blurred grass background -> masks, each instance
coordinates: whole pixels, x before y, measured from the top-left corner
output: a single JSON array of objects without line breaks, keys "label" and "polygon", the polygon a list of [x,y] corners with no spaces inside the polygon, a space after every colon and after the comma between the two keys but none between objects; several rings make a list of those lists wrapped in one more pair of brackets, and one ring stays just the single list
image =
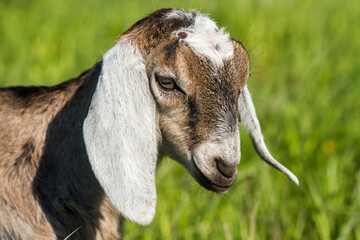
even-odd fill
[{"label": "blurred grass background", "polygon": [[197,9],[209,14],[221,26],[225,26],[233,37],[243,42],[250,55],[252,76],[248,84],[254,100],[267,144],[273,155],[299,177],[301,187],[296,187],[285,177],[262,162],[256,154],[245,131],[241,127],[242,155],[237,182],[227,194],[220,195],[209,192],[199,186],[183,168],[170,159],[164,159],[157,172],[158,205],[155,220],[150,226],[142,227],[126,221],[124,231],[125,239],[338,239],[360,239],[360,33],[359,28],[360,4],[358,0],[337,1],[287,0],[221,0],[217,1],[203,0],[194,1],[186,0],[121,1],[109,0],[56,1],[42,0],[0,0],[0,86],[27,85],[53,85],[76,76],[93,65],[114,42],[115,38],[137,21],[159,8],[170,7]]}]

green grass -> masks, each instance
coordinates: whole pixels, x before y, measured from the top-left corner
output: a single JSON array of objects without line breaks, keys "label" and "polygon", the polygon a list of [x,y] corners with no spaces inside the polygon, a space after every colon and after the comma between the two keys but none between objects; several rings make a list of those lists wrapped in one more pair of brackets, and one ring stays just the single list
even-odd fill
[{"label": "green grass", "polygon": [[157,172],[158,206],[155,219],[150,226],[142,227],[126,221],[124,231],[126,239],[340,239],[360,239],[360,51],[360,33],[358,26],[360,15],[360,4],[358,0],[338,1],[334,0],[316,1],[263,0],[259,1],[231,0],[213,1],[204,0],[196,1],[111,1],[89,0],[85,1],[11,0],[0,0],[0,86],[23,85],[54,85],[77,75],[94,64],[113,43],[118,36],[135,22],[158,8],[171,7],[190,9],[200,9],[217,21],[220,26],[225,26],[232,36],[242,41],[250,54],[252,76],[249,84],[262,126],[265,139],[273,155],[299,177],[301,187],[296,187],[281,174],[259,160],[245,131],[241,127],[242,155],[237,182],[227,194],[219,195],[207,191],[199,186],[183,168],[170,159],[164,159]]}]

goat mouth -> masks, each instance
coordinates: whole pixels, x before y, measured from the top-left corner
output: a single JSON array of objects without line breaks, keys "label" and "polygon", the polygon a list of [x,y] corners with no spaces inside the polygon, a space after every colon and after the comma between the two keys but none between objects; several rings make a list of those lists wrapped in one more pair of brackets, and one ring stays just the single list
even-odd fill
[{"label": "goat mouth", "polygon": [[227,191],[232,186],[236,179],[236,177],[232,183],[224,185],[222,185],[215,183],[205,176],[194,162],[193,160],[192,162],[192,170],[191,172],[193,176],[199,184],[208,190],[213,191],[219,193],[223,193]]}]

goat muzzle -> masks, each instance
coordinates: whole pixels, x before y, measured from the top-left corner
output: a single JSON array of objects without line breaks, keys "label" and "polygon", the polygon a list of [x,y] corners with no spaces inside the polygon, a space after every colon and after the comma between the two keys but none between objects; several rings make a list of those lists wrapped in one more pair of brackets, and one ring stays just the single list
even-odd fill
[{"label": "goat muzzle", "polygon": [[216,157],[209,160],[204,161],[204,159],[200,160],[200,159],[193,158],[193,170],[192,172],[195,179],[204,187],[209,190],[217,192],[224,192],[228,190],[235,182],[237,178],[237,164],[230,164],[232,165],[226,164],[220,157]]}]

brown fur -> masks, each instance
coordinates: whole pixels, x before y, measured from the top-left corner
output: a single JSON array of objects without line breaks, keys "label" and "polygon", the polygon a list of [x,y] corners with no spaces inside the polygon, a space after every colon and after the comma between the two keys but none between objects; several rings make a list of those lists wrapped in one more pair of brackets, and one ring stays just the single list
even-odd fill
[{"label": "brown fur", "polygon": [[[87,159],[82,138],[82,121],[86,116],[88,107],[101,67],[100,61],[94,67],[77,78],[54,87],[28,88],[10,88],[0,90],[0,142],[0,178],[3,182],[0,186],[0,239],[63,239],[77,228],[81,227],[71,239],[119,239],[119,226],[120,216],[106,197],[101,188],[94,177]],[[70,145],[75,142],[79,142],[78,146]],[[77,159],[77,161],[68,161],[72,159]]]},{"label": "brown fur", "polygon": [[[161,41],[166,41],[170,38],[173,31],[182,27],[186,27],[192,24],[192,19],[177,19],[177,18],[165,20],[165,14],[173,9],[161,9],[156,11],[147,17],[141,20],[136,23],[128,30],[118,38],[118,41],[129,39],[142,51],[144,52],[144,55],[148,55]],[[194,11],[194,16],[196,15]]]},{"label": "brown fur", "polygon": [[[212,136],[218,136],[216,141],[220,143],[223,139],[232,136],[238,126],[238,109],[237,102],[241,91],[247,82],[249,73],[249,63],[247,54],[241,43],[233,40],[234,53],[232,59],[225,60],[220,68],[209,59],[199,54],[182,40],[186,35],[175,36],[172,34],[175,30],[188,27],[194,23],[197,12],[185,16],[166,19],[166,15],[171,9],[162,9],[137,23],[120,37],[119,40],[129,40],[144,54],[147,65],[147,73],[152,91],[158,107],[159,117],[159,124],[162,135],[162,149],[173,158],[186,166],[201,185],[211,190],[218,191],[207,177],[202,176],[198,169],[194,170],[194,164],[189,162],[193,151],[198,146],[207,141]],[[173,77],[180,90],[169,92],[163,91],[155,80],[154,71],[164,77]],[[236,166],[226,166],[228,172],[234,175],[230,178],[216,177],[215,184],[223,186],[235,182],[237,172],[229,169],[236,169]],[[213,175],[219,176],[218,164],[213,162]]]},{"label": "brown fur", "polygon": [[[78,77],[55,87],[12,88],[0,89],[0,176],[2,183],[0,187],[0,239],[63,239],[80,226],[80,228],[70,239],[120,239],[121,217],[105,195],[90,166],[85,147],[82,130],[83,125],[98,78],[101,68],[100,61],[95,66]],[[248,58],[241,44],[234,41],[234,58],[226,62],[218,69],[207,59],[196,52],[171,34],[174,30],[191,25],[193,20],[176,18],[165,20],[164,16],[171,9],[161,9],[140,21],[119,37],[118,41],[129,41],[141,51],[146,61],[150,87],[158,107],[160,129],[163,137],[162,148],[177,160],[188,153],[197,145],[209,138],[209,134],[215,131],[220,122],[225,122],[231,132],[237,125],[237,101],[241,89],[245,86],[249,70]],[[166,76],[169,72],[166,68],[174,70],[170,73],[176,77],[176,83],[184,92],[176,91],[169,93],[161,90],[153,75],[153,69]]]},{"label": "brown fur", "polygon": [[193,23],[197,13],[192,11],[192,18],[180,18],[166,19],[166,14],[173,9],[160,9],[149,16],[139,21],[117,39],[118,41],[125,40],[131,41],[144,55],[147,61],[148,77],[153,78],[152,70],[162,71],[163,75],[170,74],[161,70],[166,67],[175,70],[174,75],[177,84],[183,87],[186,93],[186,99],[182,99],[178,93],[170,97],[158,90],[157,83],[150,82],[158,106],[160,125],[163,135],[163,143],[168,153],[176,159],[185,153],[189,153],[194,148],[206,140],[215,129],[219,121],[227,121],[229,126],[237,128],[237,100],[241,91],[247,82],[249,71],[249,63],[247,54],[241,43],[233,40],[234,52],[234,57],[218,70],[211,61],[198,54],[183,42],[179,41],[181,37],[175,37],[171,33],[178,29],[188,27]]},{"label": "brown fur", "polygon": [[[223,67],[217,68],[206,58],[198,54],[188,46],[178,42],[179,39],[174,38],[170,43],[166,42],[163,44],[159,43],[149,56],[147,67],[152,91],[158,105],[159,117],[161,131],[163,135],[163,143],[167,152],[175,159],[179,159],[185,153],[189,154],[195,147],[208,139],[210,135],[217,131],[217,126],[220,124],[230,126],[226,134],[230,134],[237,126],[238,121],[237,117],[238,111],[237,106],[237,102],[240,92],[246,84],[249,68],[248,58],[245,49],[237,42],[233,40],[234,48],[234,57],[229,61],[224,63]],[[152,71],[155,69],[160,75],[167,76],[171,76],[175,75],[176,84],[184,91],[185,95],[179,91],[169,94],[161,90],[155,80]],[[172,51],[166,51],[169,47]],[[172,68],[171,72],[167,71]]]}]

